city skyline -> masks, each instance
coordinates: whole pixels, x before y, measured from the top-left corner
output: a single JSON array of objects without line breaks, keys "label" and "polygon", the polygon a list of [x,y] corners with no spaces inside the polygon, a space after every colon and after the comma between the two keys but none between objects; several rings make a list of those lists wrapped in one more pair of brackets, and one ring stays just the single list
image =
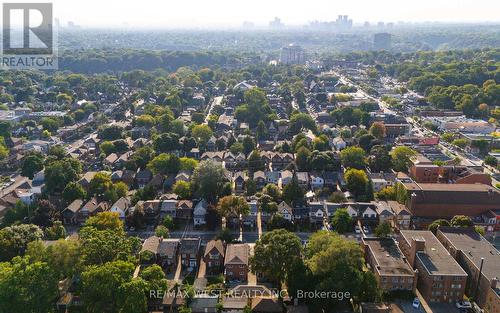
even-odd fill
[{"label": "city skyline", "polygon": [[[452,4],[447,1],[433,1],[427,0],[416,3],[402,3],[398,1],[388,0],[373,2],[359,0],[346,3],[335,3],[324,0],[314,0],[306,6],[280,1],[266,2],[261,0],[257,0],[243,10],[228,0],[205,1],[189,0],[178,3],[163,2],[155,0],[145,0],[141,2],[140,7],[135,3],[129,2],[123,2],[118,6],[113,1],[101,1],[89,0],[84,3],[72,0],[68,1],[54,0],[55,16],[60,19],[62,25],[72,22],[83,27],[102,27],[121,28],[125,27],[146,28],[227,28],[240,27],[246,21],[253,23],[257,27],[267,26],[272,19],[278,16],[286,26],[300,26],[315,21],[327,22],[334,21],[338,15],[347,15],[354,21],[354,25],[362,25],[367,21],[374,25],[378,22],[395,23],[402,21],[410,23],[435,22],[450,23],[476,23],[499,22],[500,18],[495,13],[500,10],[500,4],[484,0],[476,1],[465,0],[461,1],[456,1]],[[483,9],[488,6],[488,10]]]}]

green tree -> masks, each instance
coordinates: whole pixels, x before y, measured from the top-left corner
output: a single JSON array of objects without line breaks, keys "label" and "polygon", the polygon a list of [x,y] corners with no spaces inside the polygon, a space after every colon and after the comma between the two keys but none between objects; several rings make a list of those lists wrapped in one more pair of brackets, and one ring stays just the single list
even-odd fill
[{"label": "green tree", "polygon": [[80,244],[78,240],[68,239],[69,240],[59,239],[54,243],[47,246],[40,240],[29,242],[26,254],[32,262],[45,262],[54,270],[57,277],[59,280],[66,278],[71,277],[75,274],[79,273],[82,267],[81,265]]},{"label": "green tree", "polygon": [[109,141],[103,141],[99,146],[100,151],[106,155],[106,156],[112,153],[116,152],[115,146],[114,146],[113,142]]},{"label": "green tree", "polygon": [[199,162],[195,159],[186,157],[181,157],[180,159],[179,157],[180,165],[180,170],[191,171],[192,171],[197,167],[198,163]]},{"label": "green tree", "polygon": [[293,206],[302,204],[304,200],[304,193],[300,186],[297,178],[296,175],[293,175],[292,179],[283,189],[283,191],[282,196],[284,201],[288,203],[293,205]]},{"label": "green tree", "polygon": [[42,170],[44,166],[44,157],[40,154],[36,153],[32,153],[25,157],[25,158],[22,165],[21,174],[23,176],[33,179],[34,175],[38,172]]},{"label": "green tree", "polygon": [[243,221],[243,217],[250,213],[250,208],[245,198],[238,196],[234,196],[230,195],[221,198],[218,203],[217,208],[217,213],[222,217],[228,218],[233,216],[238,217],[241,229]]},{"label": "green tree", "polygon": [[428,230],[432,231],[435,235],[437,233],[437,229],[441,226],[445,226],[446,227],[451,226],[450,222],[447,220],[443,219],[439,219],[434,221],[428,226]]},{"label": "green tree", "polygon": [[45,229],[45,238],[48,240],[55,240],[59,239],[67,237],[66,236],[66,230],[63,225],[61,221],[54,221],[53,225]]},{"label": "green tree", "polygon": [[255,143],[252,137],[248,136],[245,136],[242,141],[243,148],[243,152],[246,156],[247,155],[255,149]]},{"label": "green tree", "polygon": [[86,193],[82,186],[77,182],[69,182],[63,191],[62,196],[66,203],[70,203],[75,200],[78,199],[82,199],[82,200],[86,198]]},{"label": "green tree", "polygon": [[46,262],[30,262],[29,257],[16,257],[10,262],[0,263],[0,312],[35,313],[44,313],[52,311],[54,302],[58,296],[57,278],[52,268]]},{"label": "green tree", "polygon": [[207,125],[203,124],[199,125],[196,125],[192,128],[191,133],[192,137],[197,141],[200,146],[205,146],[209,139],[212,137],[213,133],[212,129]]},{"label": "green tree", "polygon": [[366,187],[369,182],[368,178],[366,174],[363,170],[358,170],[354,168],[350,168],[345,172],[344,176],[348,190],[352,192],[356,197],[362,196],[366,192]]},{"label": "green tree", "polygon": [[339,233],[343,233],[348,232],[352,230],[353,221],[352,218],[347,211],[348,210],[344,208],[340,208],[335,211],[333,218],[332,216],[332,225],[335,230]]},{"label": "green tree", "polygon": [[38,226],[31,224],[22,224],[20,225],[15,225],[7,227],[0,229],[0,261],[7,261],[11,260],[15,256],[23,255],[27,248],[28,244],[33,241],[40,240],[43,238],[43,232]]},{"label": "green tree", "polygon": [[224,186],[227,181],[226,175],[224,170],[220,164],[210,161],[202,161],[198,166],[193,173],[192,178],[193,189],[195,192],[196,196],[203,198],[212,204],[217,203],[218,198],[222,193],[224,189]]},{"label": "green tree", "polygon": [[174,193],[178,195],[180,199],[190,199],[191,197],[191,184],[188,182],[182,181],[178,181],[173,185],[172,189]]},{"label": "green tree", "polygon": [[[108,313],[119,312],[124,303],[123,296],[128,295],[123,288],[126,288],[126,283],[130,282],[135,266],[131,263],[123,261],[115,261],[99,265],[89,266],[82,274],[82,289],[81,293],[87,312],[98,313]],[[128,305],[134,305],[129,302]]]},{"label": "green tree", "polygon": [[376,172],[387,171],[391,168],[392,164],[391,155],[390,157],[389,152],[383,145],[376,145],[371,148],[370,153],[368,157],[368,165],[372,172]]},{"label": "green tree", "polygon": [[346,147],[348,148],[342,150],[340,153],[341,160],[342,164],[345,168],[349,168],[362,169],[365,167],[365,153],[363,149],[358,147]]},{"label": "green tree", "polygon": [[380,223],[375,229],[375,235],[378,237],[385,238],[389,236],[392,232],[392,228],[390,224],[387,222],[382,222],[384,223]]},{"label": "green tree", "polygon": [[386,134],[386,130],[385,125],[381,122],[374,122],[370,128],[370,134],[374,136],[374,137],[378,139],[382,139],[384,138]]},{"label": "green tree", "polygon": [[174,154],[170,154],[162,153],[154,158],[148,163],[147,168],[151,170],[155,174],[174,174],[178,172],[180,168],[180,161],[178,157]]},{"label": "green tree", "polygon": [[67,159],[53,161],[45,166],[45,180],[48,193],[58,193],[62,192],[67,185],[71,182],[77,181],[81,172],[81,165],[78,160],[74,159]]},{"label": "green tree", "polygon": [[305,147],[300,147],[302,148],[299,148],[296,154],[295,162],[297,166],[297,168],[301,171],[308,171],[310,167],[310,162],[309,162],[311,155],[311,151],[309,150]]},{"label": "green tree", "polygon": [[463,215],[455,215],[451,220],[451,226],[458,227],[470,227],[474,226],[474,224],[470,217]]},{"label": "green tree", "polygon": [[277,185],[272,184],[268,184],[262,189],[263,194],[269,195],[273,200],[273,201],[277,203],[281,201],[282,195],[280,190]]},{"label": "green tree", "polygon": [[98,230],[104,230],[108,229],[114,231],[120,232],[123,231],[123,223],[117,213],[113,212],[101,212],[94,216],[89,217],[85,223],[84,227],[92,227]]},{"label": "green tree", "polygon": [[301,243],[300,238],[296,235],[283,229],[273,230],[274,231],[264,233],[260,239],[256,243],[254,249],[254,254],[250,260],[251,270],[262,273],[269,279],[276,283],[280,291],[281,289],[281,285],[287,278],[290,272],[290,270],[296,263],[300,262],[301,254]]},{"label": "green tree", "polygon": [[409,167],[411,166],[411,158],[415,156],[416,152],[412,149],[408,147],[404,146],[399,146],[395,148],[390,152],[390,154],[392,159],[392,163],[395,170],[398,171],[407,172]]},{"label": "green tree", "polygon": [[162,225],[158,225],[155,229],[155,235],[158,237],[168,238],[169,236],[169,229]]}]

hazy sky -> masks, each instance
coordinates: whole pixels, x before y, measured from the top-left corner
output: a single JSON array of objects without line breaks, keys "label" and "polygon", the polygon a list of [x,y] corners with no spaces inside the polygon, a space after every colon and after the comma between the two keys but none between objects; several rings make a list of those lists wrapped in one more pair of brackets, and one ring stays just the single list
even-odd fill
[{"label": "hazy sky", "polygon": [[258,25],[267,25],[268,21],[278,15],[285,24],[292,25],[304,24],[314,20],[327,21],[335,20],[338,14],[348,14],[356,23],[384,21],[389,22],[407,21],[416,22],[431,21],[454,22],[458,21],[469,22],[500,22],[500,1],[495,0],[323,0],[163,0],[53,0],[55,16],[59,18],[63,25],[68,21],[73,21],[77,24],[85,26],[110,26],[121,27],[125,25],[133,27],[166,27],[187,28],[238,26],[244,21],[250,21]]}]

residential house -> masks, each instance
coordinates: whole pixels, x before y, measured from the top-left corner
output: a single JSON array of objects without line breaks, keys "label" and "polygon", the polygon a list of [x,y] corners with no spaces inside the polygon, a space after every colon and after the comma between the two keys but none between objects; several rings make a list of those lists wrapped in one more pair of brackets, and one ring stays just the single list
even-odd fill
[{"label": "residential house", "polygon": [[309,173],[307,172],[297,172],[296,175],[298,182],[300,187],[304,189],[308,189],[309,187]]},{"label": "residential house", "polygon": [[257,190],[260,190],[265,187],[266,183],[266,176],[264,171],[256,171],[253,175],[253,180],[254,180],[256,184]]},{"label": "residential house", "polygon": [[179,253],[181,256],[181,262],[182,266],[189,269],[193,269],[198,267],[199,263],[198,259],[200,250],[201,242],[201,238],[182,238],[180,244]]},{"label": "residential house", "polygon": [[281,179],[281,183],[282,187],[286,186],[289,182],[290,183],[293,177],[293,173],[291,171],[287,170],[280,172]]},{"label": "residential house", "polygon": [[194,226],[201,226],[206,224],[206,217],[208,206],[208,202],[203,199],[197,203],[194,209],[193,214]]},{"label": "residential house", "polygon": [[234,189],[236,193],[241,193],[244,191],[247,178],[246,174],[243,172],[236,172],[233,176]]},{"label": "residential house", "polygon": [[180,239],[162,238],[158,248],[158,255],[161,266],[168,271],[175,269],[177,262],[178,250],[180,243]]},{"label": "residential house", "polygon": [[263,297],[259,296],[251,299],[251,309],[253,313],[283,313],[283,305],[281,301],[277,298],[275,297]]},{"label": "residential house", "polygon": [[225,248],[224,243],[220,240],[212,240],[207,243],[203,257],[203,261],[205,262],[206,268],[206,273],[209,275],[217,275],[223,272],[225,252]]},{"label": "residential house", "polygon": [[84,174],[82,178],[78,181],[81,186],[87,191],[88,191],[90,184],[90,183],[93,178],[97,173],[98,172],[94,172],[90,171]]},{"label": "residential house", "polygon": [[138,170],[136,174],[135,178],[138,188],[143,188],[150,182],[153,177],[153,176],[152,172],[148,169],[144,169],[142,170]]},{"label": "residential house", "polygon": [[179,219],[188,220],[192,218],[193,216],[193,205],[192,201],[188,200],[180,200],[177,202],[176,213],[176,218]]},{"label": "residential house", "polygon": [[168,199],[161,201],[160,217],[163,218],[166,216],[171,216],[169,217],[175,218],[176,217],[177,207],[178,200]]},{"label": "residential house", "polygon": [[118,213],[120,220],[124,220],[127,214],[128,210],[130,206],[130,201],[127,197],[122,197],[116,201],[110,208],[110,212],[113,212]]},{"label": "residential house", "polygon": [[161,204],[159,200],[149,200],[147,201],[140,201],[136,204],[136,208],[142,206],[142,208],[144,212],[144,219],[147,224],[154,224],[157,222],[160,215],[160,206]]},{"label": "residential house", "polygon": [[323,203],[319,202],[309,202],[308,205],[309,211],[309,215],[310,223],[314,225],[320,226],[323,225],[324,220],[325,216],[325,208]]},{"label": "residential house", "polygon": [[266,171],[265,174],[266,180],[266,184],[271,184],[278,185],[280,178],[280,172],[276,171]]},{"label": "residential house", "polygon": [[321,189],[324,187],[325,183],[324,179],[321,175],[314,173],[313,172],[310,176],[310,182],[311,188],[317,190],[317,189]]},{"label": "residential house", "polygon": [[[258,208],[257,201],[258,200],[250,200],[252,201],[248,201],[248,206],[249,204],[250,211],[248,215],[243,216],[243,225],[251,227],[255,227],[257,223]],[[262,211],[261,220],[263,223],[265,220],[264,215],[268,216],[263,212]]]},{"label": "residential house", "polygon": [[63,220],[64,224],[68,225],[69,224],[77,224],[78,222],[78,212],[82,206],[84,201],[80,199],[76,199],[64,209],[62,213],[63,215]]},{"label": "residential house", "polygon": [[293,211],[291,207],[284,201],[282,201],[278,206],[278,214],[279,214],[286,220],[290,222],[293,222]]},{"label": "residential house", "polygon": [[78,212],[77,218],[77,222],[80,224],[84,224],[88,217],[93,216],[94,216],[98,213],[103,212],[108,210],[108,204],[105,202],[100,202],[94,197],[84,204],[84,205]]},{"label": "residential house", "polygon": [[225,278],[226,282],[246,282],[247,280],[249,268],[249,256],[250,250],[248,244],[229,244],[226,249],[225,259],[224,263],[225,269]]}]

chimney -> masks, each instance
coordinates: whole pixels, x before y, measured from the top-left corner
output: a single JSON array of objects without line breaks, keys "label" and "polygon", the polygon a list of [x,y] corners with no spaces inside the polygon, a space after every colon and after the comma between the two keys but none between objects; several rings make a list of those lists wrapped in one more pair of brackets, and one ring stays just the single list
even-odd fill
[{"label": "chimney", "polygon": [[499,279],[498,277],[493,277],[495,278],[491,279],[491,288],[495,290],[495,289],[500,288]]}]

